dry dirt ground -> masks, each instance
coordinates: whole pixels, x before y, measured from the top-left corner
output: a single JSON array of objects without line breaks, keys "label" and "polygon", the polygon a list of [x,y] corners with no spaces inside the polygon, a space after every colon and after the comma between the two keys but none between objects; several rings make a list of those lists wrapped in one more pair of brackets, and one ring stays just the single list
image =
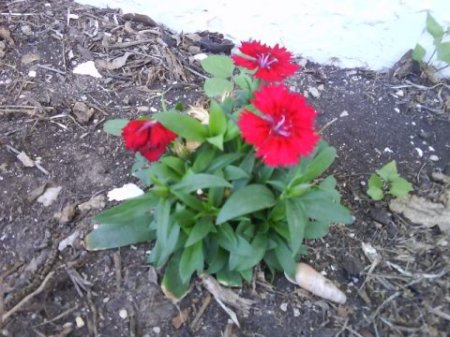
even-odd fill
[{"label": "dry dirt ground", "polygon": [[[434,82],[406,58],[387,74],[317,65],[300,59],[304,69],[290,83],[291,89],[308,94],[310,102],[320,113],[317,124],[325,139],[338,148],[339,157],[332,169],[340,184],[344,202],[352,211],[356,219],[352,226],[335,225],[324,240],[308,242],[309,254],[306,261],[325,274],[348,294],[346,305],[336,305],[313,296],[289,283],[281,276],[268,283],[261,272],[253,284],[234,291],[256,302],[247,318],[239,313],[240,329],[229,324],[227,315],[198,282],[188,297],[175,305],[165,298],[158,285],[160,272],[145,263],[145,255],[151,244],[94,253],[84,250],[83,238],[93,227],[91,216],[113,205],[104,198],[108,190],[136,180],[129,173],[134,158],[123,149],[120,140],[102,132],[103,121],[113,118],[131,118],[159,110],[162,94],[171,106],[177,103],[192,104],[202,102],[201,85],[204,76],[193,56],[201,52],[229,51],[229,45],[216,34],[209,33],[178,35],[141,16],[131,17],[114,10],[93,9],[67,0],[43,1],[9,1],[0,3],[0,335],[11,336],[305,336],[327,337],[336,336],[380,337],[386,336],[448,336],[450,332],[450,263],[448,225],[450,158],[450,87],[448,81]],[[372,202],[366,195],[369,174],[392,159],[396,160],[401,174],[414,184],[414,195],[428,199],[425,219],[441,216],[441,220],[425,224],[389,210],[389,201]],[[95,60],[102,78],[74,74],[75,65]],[[46,206],[39,197],[51,188],[59,193],[55,201]],[[60,251],[57,245],[70,236],[72,245]]]}]

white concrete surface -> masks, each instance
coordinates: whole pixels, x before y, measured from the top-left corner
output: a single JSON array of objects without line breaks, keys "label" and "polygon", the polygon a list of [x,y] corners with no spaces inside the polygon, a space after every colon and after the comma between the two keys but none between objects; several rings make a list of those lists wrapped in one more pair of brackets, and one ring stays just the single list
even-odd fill
[{"label": "white concrete surface", "polygon": [[429,10],[445,28],[450,25],[450,0],[372,0],[368,1],[354,0],[257,0],[215,0],[75,0],[79,2],[99,7],[121,8],[124,13],[131,12],[146,14],[158,22],[178,31],[191,32],[205,30],[221,32],[236,42],[253,38],[270,44],[281,43],[295,53],[321,63],[331,63],[344,67],[353,67],[357,66],[380,70],[390,67],[409,49],[414,47],[417,42],[421,42],[430,53],[432,49],[431,39],[424,34],[426,11]]}]

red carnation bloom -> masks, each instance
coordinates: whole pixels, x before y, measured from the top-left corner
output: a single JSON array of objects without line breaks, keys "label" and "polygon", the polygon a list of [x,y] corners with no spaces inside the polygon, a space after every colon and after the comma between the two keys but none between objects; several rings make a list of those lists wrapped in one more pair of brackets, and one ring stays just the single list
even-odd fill
[{"label": "red carnation bloom", "polygon": [[298,164],[301,156],[307,156],[312,153],[320,137],[314,132],[314,124],[316,113],[314,109],[306,104],[306,100],[303,96],[290,92],[282,85],[276,86],[264,86],[255,94],[252,104],[262,113],[258,115],[248,110],[243,110],[240,115],[238,122],[242,135],[245,141],[253,145],[257,149],[256,156],[262,158],[263,162],[269,166],[286,166]]},{"label": "red carnation bloom", "polygon": [[270,82],[277,81],[281,81],[293,74],[300,68],[299,65],[292,63],[292,54],[283,47],[279,47],[277,43],[273,48],[261,43],[258,41],[252,41],[248,42],[242,42],[240,49],[240,52],[245,55],[233,55],[232,58],[235,64],[242,67],[252,70],[256,70],[254,77]]},{"label": "red carnation bloom", "polygon": [[163,125],[156,121],[150,120],[131,120],[122,130],[122,136],[124,139],[126,148],[135,152],[139,151],[142,155],[150,161],[157,161],[165,151],[167,147],[177,136],[177,135],[163,126]]}]

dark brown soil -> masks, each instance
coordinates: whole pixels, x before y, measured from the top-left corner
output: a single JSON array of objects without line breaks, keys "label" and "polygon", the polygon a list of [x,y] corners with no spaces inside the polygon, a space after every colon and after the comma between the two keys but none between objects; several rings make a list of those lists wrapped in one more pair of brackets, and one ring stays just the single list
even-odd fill
[{"label": "dark brown soil", "polygon": [[[450,268],[449,237],[437,227],[428,228],[412,223],[401,215],[390,212],[386,201],[374,202],[367,197],[365,184],[373,171],[392,159],[396,160],[401,174],[414,184],[415,193],[435,201],[449,187],[430,179],[432,171],[450,175],[450,88],[448,82],[431,83],[413,72],[399,78],[358,69],[342,69],[308,63],[290,84],[292,90],[309,93],[310,101],[320,113],[317,124],[325,139],[338,149],[339,158],[332,169],[340,184],[344,202],[352,211],[356,221],[350,226],[335,225],[325,239],[308,243],[309,251],[306,261],[336,283],[348,296],[347,304],[338,306],[313,296],[289,283],[280,275],[272,285],[260,278],[254,284],[236,290],[240,295],[256,300],[249,317],[239,316],[241,329],[227,325],[228,316],[213,299],[202,314],[200,308],[210,295],[198,282],[188,297],[175,305],[165,298],[158,285],[159,272],[144,262],[148,244],[96,253],[84,251],[83,238],[93,227],[91,216],[114,204],[107,202],[98,209],[84,210],[79,205],[125,183],[138,181],[129,174],[134,157],[123,149],[121,141],[102,132],[103,121],[113,118],[131,118],[158,110],[163,94],[171,107],[177,103],[194,104],[202,100],[200,66],[190,57],[200,51],[200,44],[145,21],[126,19],[117,11],[95,9],[65,1],[7,1],[4,9],[0,4],[0,42],[5,46],[0,65],[0,318],[29,293],[32,297],[0,325],[0,335],[11,336],[210,336],[359,336],[447,336],[450,332]],[[102,78],[73,74],[74,65],[91,60],[112,60],[126,52],[133,53],[125,65],[113,70],[101,70]],[[63,187],[55,202],[47,207],[36,201],[37,189],[50,186]],[[382,259],[374,266],[363,253],[362,243],[373,245]],[[76,102],[84,102],[94,114],[86,121],[72,110]],[[57,244],[74,233],[79,233],[73,244],[57,254]],[[24,152],[41,166],[25,167],[15,151]],[[189,312],[186,322],[177,328],[172,321],[180,311]],[[64,222],[57,215],[70,205],[75,212]],[[126,48],[123,42],[146,40]],[[42,284],[44,289],[38,294],[32,293]]]}]

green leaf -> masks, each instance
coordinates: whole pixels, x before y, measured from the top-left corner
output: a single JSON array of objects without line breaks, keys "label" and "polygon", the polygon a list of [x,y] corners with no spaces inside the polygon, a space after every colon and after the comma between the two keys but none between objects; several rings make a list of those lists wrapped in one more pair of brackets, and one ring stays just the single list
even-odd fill
[{"label": "green leaf", "polygon": [[255,89],[254,84],[252,78],[248,75],[244,73],[240,73],[242,74],[235,75],[233,78],[234,82],[242,89],[249,92],[253,91]]},{"label": "green leaf", "polygon": [[425,48],[421,45],[417,43],[413,51],[412,56],[413,60],[420,62],[422,62],[425,56],[426,52]]},{"label": "green leaf", "polygon": [[214,97],[221,96],[224,94],[233,90],[233,83],[227,80],[219,78],[209,78],[211,79],[206,79],[204,85],[204,90],[207,96],[210,97]]},{"label": "green leaf", "polygon": [[189,207],[193,209],[198,211],[202,211],[204,210],[203,203],[197,198],[189,194],[178,191],[174,189],[171,189],[171,193],[179,200],[184,204]]},{"label": "green leaf", "polygon": [[327,146],[318,153],[307,166],[301,179],[301,182],[308,182],[318,177],[327,170],[332,163],[333,163],[336,156],[336,148],[329,146]]},{"label": "green leaf", "polygon": [[164,156],[161,160],[161,162],[174,171],[181,176],[183,176],[185,172],[185,162],[181,159],[177,157],[171,156]]},{"label": "green leaf", "polygon": [[399,177],[397,177],[391,181],[390,188],[389,192],[390,194],[400,198],[405,196],[414,189],[413,188],[411,184],[406,179]]},{"label": "green leaf", "polygon": [[112,119],[114,120],[109,120],[105,122],[103,126],[103,130],[108,133],[115,136],[121,136],[121,132],[124,126],[125,127],[129,121],[128,119]]},{"label": "green leaf", "polygon": [[261,210],[272,206],[276,203],[273,194],[266,186],[254,184],[246,186],[234,192],[224,204],[216,219],[216,224],[220,224],[243,215]]},{"label": "green leaf", "polygon": [[399,176],[398,173],[395,159],[382,167],[381,169],[377,170],[376,171],[380,177],[386,181],[389,181],[398,177]]},{"label": "green leaf", "polygon": [[249,174],[241,168],[236,166],[230,165],[226,167],[225,167],[224,171],[225,177],[227,180],[235,180],[240,179],[249,178]]},{"label": "green leaf", "polygon": [[321,238],[328,234],[329,228],[330,223],[327,221],[322,222],[318,221],[308,221],[308,222],[305,229],[304,237],[306,240],[317,239]]},{"label": "green leaf", "polygon": [[223,135],[225,134],[227,127],[227,121],[226,116],[222,108],[216,101],[212,100],[211,103],[209,114],[209,125],[210,131],[212,136]]},{"label": "green leaf", "polygon": [[179,271],[180,267],[181,253],[177,253],[168,262],[165,268],[163,279],[161,283],[161,287],[165,295],[170,299],[175,302],[180,300],[186,295],[187,295],[190,289],[189,282],[182,282]]},{"label": "green leaf", "polygon": [[286,213],[289,230],[289,236],[290,238],[289,243],[291,250],[296,255],[300,248],[304,238],[304,235],[307,222],[307,219],[301,203],[297,200],[293,199],[287,199],[286,202]]},{"label": "green leaf", "polygon": [[156,242],[150,256],[150,262],[154,264],[158,267],[162,266],[166,262],[169,257],[175,250],[179,235],[180,227],[175,223],[171,217],[171,202],[167,199],[161,199],[155,211],[156,233]]},{"label": "green leaf", "polygon": [[369,179],[368,184],[368,188],[367,193],[373,200],[378,201],[383,199],[384,195],[383,191],[383,187],[384,183],[381,177],[376,174],[372,174]]},{"label": "green leaf", "polygon": [[201,64],[204,70],[210,74],[216,77],[225,78],[231,76],[235,67],[230,57],[221,55],[212,55],[201,61]]},{"label": "green leaf", "polygon": [[[228,260],[228,255],[227,251],[219,247],[209,262],[209,265],[207,271],[208,274],[213,274],[218,272],[224,268]],[[208,259],[208,255],[206,258]]]},{"label": "green leaf", "polygon": [[203,244],[202,241],[198,241],[198,242],[188,247],[184,248],[184,250],[181,257],[179,269],[180,274],[180,278],[183,283],[187,283],[190,279],[192,274],[196,271],[200,273],[203,270],[204,262]]},{"label": "green leaf", "polygon": [[263,258],[265,254],[268,244],[267,236],[261,233],[256,235],[251,244],[252,249],[250,254],[245,255],[241,255],[234,251],[230,252],[229,263],[229,270],[235,270],[241,272],[252,268],[258,264]]},{"label": "green leaf", "polygon": [[448,42],[438,43],[436,46],[437,56],[438,60],[440,60],[447,63],[448,64],[450,64],[450,41]]},{"label": "green leaf", "polygon": [[207,144],[203,144],[197,151],[197,154],[194,162],[192,166],[192,170],[195,172],[203,172],[211,163],[214,158],[216,153],[216,149]]},{"label": "green leaf", "polygon": [[298,198],[303,203],[304,209],[308,217],[314,219],[318,221],[327,221],[331,223],[338,223],[349,224],[353,222],[353,218],[347,208],[343,206],[339,203],[335,201],[331,198],[329,193],[320,190],[318,191],[312,191],[308,193],[303,196]]},{"label": "green leaf", "polygon": [[201,189],[209,188],[214,187],[233,187],[230,183],[223,178],[215,175],[207,174],[195,174],[184,177],[178,184],[173,185],[173,189],[183,192],[187,193]]},{"label": "green leaf", "polygon": [[148,241],[154,239],[155,233],[148,228],[153,218],[150,210],[157,205],[159,199],[150,192],[144,195],[127,201],[99,214],[93,218],[93,222],[99,223],[100,226],[87,235],[85,239],[87,250],[96,250],[114,248],[136,243]]},{"label": "green leaf", "polygon": [[273,238],[277,245],[274,250],[275,255],[278,262],[281,266],[286,274],[293,279],[295,274],[296,267],[296,263],[293,252],[289,249],[287,245],[283,239],[276,235]]},{"label": "green leaf", "polygon": [[167,128],[178,135],[184,138],[197,141],[204,141],[208,136],[208,132],[207,128],[195,119],[187,115],[181,114],[177,112],[173,111],[168,111],[166,112],[159,113],[153,116],[157,120]]},{"label": "green leaf", "polygon": [[225,268],[220,271],[216,273],[216,275],[217,281],[225,286],[230,287],[241,287],[242,285],[242,278],[239,272],[235,271],[231,271],[226,268]]},{"label": "green leaf", "polygon": [[236,161],[242,157],[242,153],[227,153],[217,157],[213,160],[208,168],[208,172],[210,173],[222,169]]},{"label": "green leaf", "polygon": [[226,132],[224,136],[224,141],[226,142],[231,140],[235,138],[240,134],[240,130],[238,126],[237,126],[235,122],[229,119],[227,123],[228,124]]},{"label": "green leaf", "polygon": [[216,136],[207,138],[207,142],[213,145],[219,149],[219,150],[223,151],[224,135],[221,134]]},{"label": "green leaf", "polygon": [[428,33],[432,35],[435,40],[440,40],[444,34],[444,30],[442,26],[436,21],[432,15],[428,12],[427,15],[426,22],[426,26]]},{"label": "green leaf", "polygon": [[202,218],[197,221],[197,222],[192,229],[187,240],[185,244],[185,248],[196,243],[200,241],[210,233],[214,227],[214,225],[212,221],[208,218]]}]

